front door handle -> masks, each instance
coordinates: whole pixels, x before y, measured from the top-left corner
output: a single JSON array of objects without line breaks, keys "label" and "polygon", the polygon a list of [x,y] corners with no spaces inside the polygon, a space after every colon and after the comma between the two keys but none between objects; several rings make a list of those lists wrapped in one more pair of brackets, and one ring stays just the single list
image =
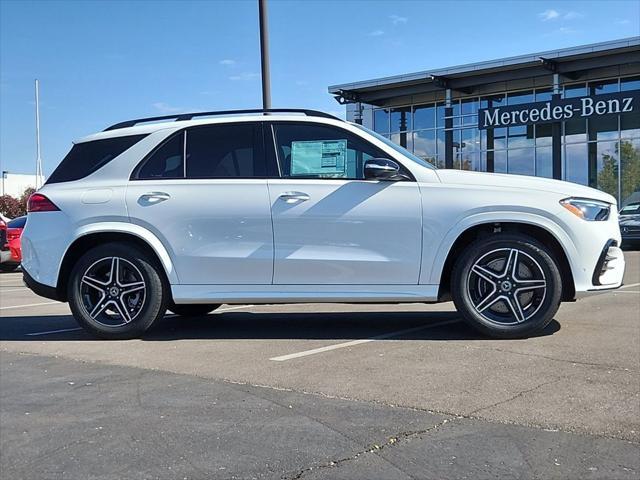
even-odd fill
[{"label": "front door handle", "polygon": [[290,192],[285,192],[279,195],[279,198],[285,201],[286,203],[291,204],[306,201],[310,199],[309,195],[303,192],[292,191]]},{"label": "front door handle", "polygon": [[171,198],[169,194],[164,192],[151,192],[141,195],[139,198],[140,201],[150,204],[154,204],[162,202],[167,200]]}]

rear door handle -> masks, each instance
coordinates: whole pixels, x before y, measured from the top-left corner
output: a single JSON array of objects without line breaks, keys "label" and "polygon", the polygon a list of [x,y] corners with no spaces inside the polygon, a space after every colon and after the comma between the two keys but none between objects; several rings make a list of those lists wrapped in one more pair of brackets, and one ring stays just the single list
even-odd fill
[{"label": "rear door handle", "polygon": [[139,200],[146,202],[151,204],[158,203],[165,201],[171,198],[169,194],[164,192],[151,192],[143,194],[139,198]]},{"label": "rear door handle", "polygon": [[290,192],[285,192],[279,195],[279,198],[289,204],[291,204],[306,201],[310,199],[309,195],[303,192],[292,191]]}]

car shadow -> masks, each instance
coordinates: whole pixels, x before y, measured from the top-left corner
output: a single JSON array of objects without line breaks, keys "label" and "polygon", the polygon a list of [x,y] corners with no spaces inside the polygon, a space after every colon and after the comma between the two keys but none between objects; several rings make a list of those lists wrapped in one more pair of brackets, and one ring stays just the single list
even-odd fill
[{"label": "car shadow", "polygon": [[[389,339],[396,340],[425,340],[436,341],[459,340],[485,340],[489,338],[477,332],[462,321],[458,313],[449,311],[409,312],[320,312],[316,313],[296,312],[224,312],[189,318],[170,315],[165,317],[143,336],[142,341],[209,340],[329,340],[344,341],[362,339],[399,332]],[[77,330],[78,325],[70,315],[52,315],[48,316],[5,316],[0,323],[0,341],[49,341],[98,340],[83,330]],[[560,324],[554,320],[537,336],[552,335],[561,329]]]}]

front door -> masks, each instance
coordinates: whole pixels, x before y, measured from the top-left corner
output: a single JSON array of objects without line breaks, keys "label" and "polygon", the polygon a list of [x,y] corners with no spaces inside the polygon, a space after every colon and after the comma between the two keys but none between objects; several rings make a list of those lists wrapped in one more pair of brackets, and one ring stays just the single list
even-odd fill
[{"label": "front door", "polygon": [[271,174],[265,160],[262,136],[262,126],[258,123],[245,123],[211,125],[190,128],[172,135],[149,156],[134,173],[127,189],[127,206],[131,221],[152,231],[164,244],[171,255],[180,284],[271,284],[273,268],[273,240],[268,190],[266,177]]},{"label": "front door", "polygon": [[282,178],[269,180],[269,188],[275,242],[274,283],[282,285],[330,285],[417,284],[419,279],[422,221],[419,189],[414,181],[381,181],[364,179],[363,166],[366,159],[387,156],[360,136],[341,128],[305,122],[293,123],[281,122],[272,125]]}]

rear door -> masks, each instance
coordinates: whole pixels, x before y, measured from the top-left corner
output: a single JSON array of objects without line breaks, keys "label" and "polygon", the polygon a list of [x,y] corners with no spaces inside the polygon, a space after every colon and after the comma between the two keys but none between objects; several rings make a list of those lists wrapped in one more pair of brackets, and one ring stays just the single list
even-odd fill
[{"label": "rear door", "polygon": [[271,128],[283,178],[269,180],[269,186],[275,242],[274,284],[286,285],[395,284],[418,284],[420,270],[422,221],[420,192],[416,182],[365,180],[363,173],[364,162],[371,158],[388,156],[360,136],[339,127],[308,122],[274,122]]},{"label": "rear door", "polygon": [[148,229],[158,236],[172,256],[180,284],[270,284],[272,280],[273,249],[271,217],[267,181],[277,167],[268,164],[264,154],[262,126],[259,122],[237,122],[193,127],[176,133],[162,143],[134,171],[127,190],[127,206],[131,221]]}]

